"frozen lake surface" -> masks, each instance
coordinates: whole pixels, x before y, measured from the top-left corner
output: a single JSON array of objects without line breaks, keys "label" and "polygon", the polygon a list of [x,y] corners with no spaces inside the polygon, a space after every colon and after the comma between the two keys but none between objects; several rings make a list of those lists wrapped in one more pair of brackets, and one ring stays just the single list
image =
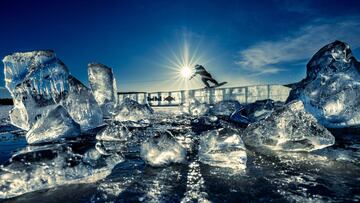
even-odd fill
[{"label": "frozen lake surface", "polygon": [[[146,125],[134,125],[128,129],[133,136],[126,141],[97,141],[95,137],[96,131],[82,138],[64,141],[55,145],[36,145],[31,148],[27,147],[23,132],[11,127],[8,123],[8,119],[2,118],[0,129],[0,164],[7,165],[10,157],[19,152],[24,154],[13,160],[35,168],[39,163],[48,164],[55,169],[57,158],[67,157],[68,152],[78,155],[82,159],[87,156],[83,152],[95,149],[104,149],[104,159],[110,157],[115,153],[122,155],[124,159],[117,164],[103,177],[95,181],[82,178],[77,182],[66,179],[54,188],[38,190],[5,200],[4,202],[56,202],[189,202],[283,202],[337,202],[360,201],[360,135],[352,134],[342,131],[333,132],[336,139],[335,145],[324,149],[308,153],[300,152],[295,153],[283,152],[264,152],[248,148],[246,152],[247,156],[246,168],[236,170],[232,168],[210,166],[199,161],[198,150],[198,144],[203,132],[228,126],[236,128],[225,120],[220,122],[200,124],[196,117],[177,115],[163,110]],[[144,162],[140,155],[140,147],[155,128],[169,131],[187,150],[185,161],[157,167],[152,166]],[[66,159],[67,165],[63,166],[64,171],[81,166],[82,162],[77,159]],[[92,169],[104,169],[104,165],[96,162]],[[34,177],[29,175],[27,181],[31,182]],[[45,178],[54,174],[42,174]]]}]

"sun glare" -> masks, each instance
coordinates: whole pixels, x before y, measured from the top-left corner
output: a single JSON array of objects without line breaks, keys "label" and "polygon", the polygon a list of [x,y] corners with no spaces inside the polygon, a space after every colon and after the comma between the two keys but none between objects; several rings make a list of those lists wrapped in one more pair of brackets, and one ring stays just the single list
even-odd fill
[{"label": "sun glare", "polygon": [[180,73],[183,78],[190,78],[192,74],[192,71],[190,67],[186,66],[185,66],[181,68]]},{"label": "sun glare", "polygon": [[212,58],[207,57],[207,48],[204,47],[203,46],[200,53],[200,42],[196,43],[196,45],[190,46],[189,39],[185,39],[185,37],[183,41],[179,43],[178,47],[169,46],[167,50],[167,54],[165,55],[164,62],[160,63],[161,66],[169,69],[168,74],[169,79],[167,84],[170,84],[167,88],[187,90],[193,88],[197,86],[201,83],[197,77],[191,80],[190,79],[193,74],[193,67],[197,64],[207,65]]}]

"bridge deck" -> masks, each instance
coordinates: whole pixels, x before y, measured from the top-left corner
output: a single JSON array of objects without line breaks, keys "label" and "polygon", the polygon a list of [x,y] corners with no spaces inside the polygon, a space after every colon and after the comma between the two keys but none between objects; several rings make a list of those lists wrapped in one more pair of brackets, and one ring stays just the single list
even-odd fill
[{"label": "bridge deck", "polygon": [[212,104],[224,100],[236,100],[243,104],[254,102],[258,100],[271,99],[277,101],[285,101],[287,98],[291,89],[282,85],[255,85],[251,86],[233,87],[210,89],[205,89],[183,90],[178,91],[158,92],[118,92],[118,102],[120,102],[125,98],[130,98],[139,102],[140,103],[148,103],[152,106],[177,106],[183,104],[191,98],[195,98],[201,102]]}]

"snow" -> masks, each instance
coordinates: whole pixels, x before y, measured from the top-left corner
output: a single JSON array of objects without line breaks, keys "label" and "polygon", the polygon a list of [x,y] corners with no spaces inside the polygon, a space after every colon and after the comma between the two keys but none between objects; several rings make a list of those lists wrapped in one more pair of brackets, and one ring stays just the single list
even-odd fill
[{"label": "snow", "polygon": [[301,101],[294,101],[274,111],[270,116],[265,119],[249,125],[246,129],[244,133],[243,139],[246,145],[257,148],[265,148],[273,150],[288,151],[311,151],[324,148],[332,145],[336,142],[334,136],[325,128],[321,125],[317,123],[316,119],[309,113],[305,112],[303,104]]},{"label": "snow", "polygon": [[80,125],[73,120],[67,112],[62,106],[58,106],[58,107],[50,111],[40,118],[36,122],[32,128],[28,131],[26,135],[26,139],[29,144],[36,144],[46,142],[51,142],[56,141],[62,138],[66,138],[78,136],[80,133]]}]

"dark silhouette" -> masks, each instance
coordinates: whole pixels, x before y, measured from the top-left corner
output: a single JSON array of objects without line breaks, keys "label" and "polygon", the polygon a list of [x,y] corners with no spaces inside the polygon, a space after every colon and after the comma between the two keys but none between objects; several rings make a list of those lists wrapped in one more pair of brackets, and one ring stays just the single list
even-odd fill
[{"label": "dark silhouette", "polygon": [[190,80],[196,76],[196,75],[200,75],[201,77],[202,82],[205,84],[207,88],[211,88],[210,83],[209,85],[208,81],[212,82],[215,86],[218,86],[219,84],[212,76],[209,72],[207,72],[205,68],[201,65],[195,65],[195,72],[190,78]]}]

